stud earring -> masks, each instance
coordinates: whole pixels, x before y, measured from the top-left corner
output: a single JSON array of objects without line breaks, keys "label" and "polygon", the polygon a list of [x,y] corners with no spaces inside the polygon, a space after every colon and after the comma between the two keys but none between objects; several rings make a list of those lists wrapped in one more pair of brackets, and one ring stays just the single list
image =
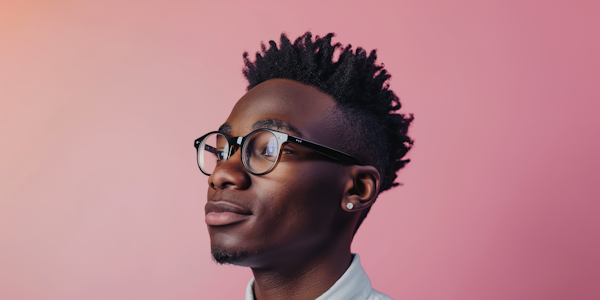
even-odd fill
[{"label": "stud earring", "polygon": [[349,210],[353,209],[354,205],[351,203],[347,203],[346,206],[348,210],[349,208]]}]

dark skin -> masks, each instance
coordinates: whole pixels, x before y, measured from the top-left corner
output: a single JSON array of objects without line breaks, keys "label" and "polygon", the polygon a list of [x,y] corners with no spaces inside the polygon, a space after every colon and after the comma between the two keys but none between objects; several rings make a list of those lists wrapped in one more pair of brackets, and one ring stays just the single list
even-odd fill
[{"label": "dark skin", "polygon": [[[248,173],[242,164],[239,150],[224,163],[217,168],[209,178],[207,211],[221,209],[234,211],[245,215],[240,220],[223,226],[208,226],[212,250],[235,253],[242,251],[247,254],[232,263],[252,268],[255,277],[254,292],[257,300],[282,299],[315,299],[329,289],[343,274],[350,265],[352,259],[350,248],[355,228],[362,210],[372,205],[378,193],[380,180],[378,171],[371,166],[346,165],[335,162],[315,152],[296,145],[287,144],[277,166],[269,173],[257,176]],[[232,137],[244,136],[256,128],[270,128],[309,140],[336,149],[341,149],[343,144],[336,133],[344,129],[339,120],[339,110],[333,98],[313,87],[289,79],[271,79],[253,88],[239,100],[222,128]],[[350,210],[345,206],[351,202],[355,207]]]}]

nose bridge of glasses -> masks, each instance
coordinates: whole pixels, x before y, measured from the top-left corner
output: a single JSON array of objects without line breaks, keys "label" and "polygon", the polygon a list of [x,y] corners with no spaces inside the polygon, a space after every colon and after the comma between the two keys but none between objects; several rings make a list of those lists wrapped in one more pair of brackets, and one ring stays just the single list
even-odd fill
[{"label": "nose bridge of glasses", "polygon": [[229,149],[227,158],[228,158],[234,155],[235,152],[241,147],[242,143],[244,137],[239,136],[241,137],[231,138],[227,138],[229,142]]}]

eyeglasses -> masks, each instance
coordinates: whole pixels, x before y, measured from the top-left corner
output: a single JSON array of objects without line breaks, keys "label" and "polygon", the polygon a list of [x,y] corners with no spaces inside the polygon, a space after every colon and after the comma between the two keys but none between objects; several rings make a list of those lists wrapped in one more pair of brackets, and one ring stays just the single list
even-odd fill
[{"label": "eyeglasses", "polygon": [[197,150],[197,162],[200,169],[204,174],[209,175],[213,173],[215,169],[226,161],[241,147],[241,156],[243,165],[248,172],[254,175],[262,175],[271,171],[277,164],[281,156],[283,145],[287,143],[292,143],[317,152],[341,163],[346,163],[354,165],[363,165],[359,160],[349,155],[337,150],[293,136],[278,131],[267,129],[257,129],[242,137],[230,137],[225,133],[218,131],[211,132],[195,140],[194,145]]}]

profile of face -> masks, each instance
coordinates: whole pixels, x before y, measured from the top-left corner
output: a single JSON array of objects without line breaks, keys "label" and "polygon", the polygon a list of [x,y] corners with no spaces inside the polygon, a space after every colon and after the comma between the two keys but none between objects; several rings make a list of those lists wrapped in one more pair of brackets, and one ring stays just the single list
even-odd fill
[{"label": "profile of face", "polygon": [[[316,152],[294,144],[284,144],[279,161],[271,171],[262,175],[251,175],[243,165],[240,150],[236,150],[224,163],[220,164],[208,178],[208,200],[205,208],[207,215],[206,221],[210,237],[213,256],[219,262],[259,268],[282,266],[293,260],[301,260],[335,245],[338,239],[348,239],[348,229],[356,220],[359,212],[349,211],[343,199],[348,193],[348,185],[353,183],[351,166],[334,161]],[[271,79],[260,84],[252,89],[239,100],[221,129],[231,137],[245,136],[257,128],[266,128],[279,131],[336,149],[340,148],[338,109],[333,98],[313,87],[288,79]],[[213,214],[223,212],[232,214]]]}]

